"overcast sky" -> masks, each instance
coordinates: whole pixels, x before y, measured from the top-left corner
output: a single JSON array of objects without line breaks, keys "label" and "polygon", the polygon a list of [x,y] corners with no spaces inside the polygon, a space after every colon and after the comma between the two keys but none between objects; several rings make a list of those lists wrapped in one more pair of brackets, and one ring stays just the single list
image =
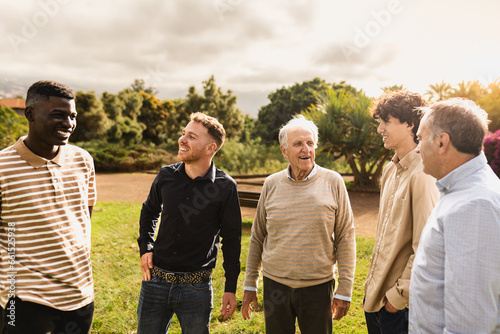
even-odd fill
[{"label": "overcast sky", "polygon": [[225,91],[230,89],[238,98],[240,109],[246,114],[256,115],[260,107],[268,103],[268,94],[282,87],[319,77],[329,82],[345,81],[373,97],[379,96],[382,87],[397,84],[423,94],[429,85],[443,81],[454,84],[464,80],[479,80],[485,84],[500,78],[500,1],[492,0],[463,1],[439,0],[368,0],[364,1],[314,0],[142,0],[107,1],[103,0],[0,0],[0,82],[24,90],[33,82],[40,79],[53,79],[67,84],[76,90],[116,93],[132,83],[137,78],[156,88],[160,99],[172,99],[185,96],[190,85],[195,85],[201,93],[201,83],[214,74],[217,85]]}]

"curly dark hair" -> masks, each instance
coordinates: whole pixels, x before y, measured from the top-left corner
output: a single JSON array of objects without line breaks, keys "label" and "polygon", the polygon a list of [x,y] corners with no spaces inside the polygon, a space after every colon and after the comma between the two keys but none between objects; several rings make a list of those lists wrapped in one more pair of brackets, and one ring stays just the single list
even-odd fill
[{"label": "curly dark hair", "polygon": [[42,80],[36,82],[31,85],[27,92],[26,107],[32,107],[39,101],[43,99],[47,100],[51,97],[57,97],[72,100],[76,98],[71,88],[66,85],[53,81],[46,80]]},{"label": "curly dark hair", "polygon": [[429,103],[419,94],[407,91],[408,90],[398,90],[396,91],[387,91],[379,98],[373,101],[370,112],[375,119],[381,119],[385,122],[389,121],[389,116],[396,118],[402,123],[406,123],[409,125],[413,125],[412,132],[414,136],[414,140],[418,145],[418,140],[416,134],[418,130],[423,113],[419,108],[428,106]]}]

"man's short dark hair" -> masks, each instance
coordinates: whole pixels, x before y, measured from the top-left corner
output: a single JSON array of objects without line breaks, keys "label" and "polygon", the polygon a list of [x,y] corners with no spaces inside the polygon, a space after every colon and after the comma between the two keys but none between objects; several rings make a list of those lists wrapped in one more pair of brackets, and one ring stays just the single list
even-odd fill
[{"label": "man's short dark hair", "polygon": [[48,100],[51,96],[56,97],[72,100],[76,98],[71,88],[66,85],[53,81],[46,80],[42,80],[38,81],[31,85],[27,92],[26,103],[26,107],[32,107],[39,101],[43,99]]},{"label": "man's short dark hair", "polygon": [[413,126],[412,132],[414,136],[415,143],[419,143],[416,134],[419,127],[422,116],[422,112],[419,108],[428,106],[428,103],[420,94],[407,91],[408,90],[398,90],[396,91],[387,91],[378,99],[374,101],[370,110],[371,113],[375,119],[381,119],[386,123],[389,119],[389,115],[397,119],[402,123],[406,123]]}]

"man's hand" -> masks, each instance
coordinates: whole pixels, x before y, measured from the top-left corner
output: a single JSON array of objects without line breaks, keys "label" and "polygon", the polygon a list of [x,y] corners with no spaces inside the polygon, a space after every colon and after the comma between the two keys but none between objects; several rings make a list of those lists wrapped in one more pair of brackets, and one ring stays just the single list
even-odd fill
[{"label": "man's hand", "polygon": [[233,313],[237,306],[235,293],[227,292],[226,291],[223,295],[223,299],[222,303],[221,314],[224,320],[228,319]]},{"label": "man's hand", "polygon": [[149,252],[144,254],[141,256],[141,261],[142,279],[145,281],[149,281],[151,278],[150,269],[153,268],[153,252]]},{"label": "man's hand", "polygon": [[397,310],[389,301],[388,299],[385,306],[385,307],[387,311],[391,313],[395,313],[398,312],[398,308]]},{"label": "man's hand", "polygon": [[242,311],[243,319],[246,320],[250,319],[251,311],[258,311],[260,310],[258,304],[257,292],[255,291],[251,291],[245,290],[242,302]]},{"label": "man's hand", "polygon": [[350,302],[334,298],[332,301],[332,308],[333,320],[339,320],[346,315],[348,311],[350,306]]}]

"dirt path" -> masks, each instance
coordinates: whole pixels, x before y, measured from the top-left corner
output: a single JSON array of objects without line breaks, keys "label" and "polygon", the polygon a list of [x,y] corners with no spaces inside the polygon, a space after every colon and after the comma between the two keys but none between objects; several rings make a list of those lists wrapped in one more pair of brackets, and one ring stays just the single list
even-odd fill
[{"label": "dirt path", "polygon": [[[135,173],[133,174],[97,174],[97,179],[98,201],[107,201],[130,202],[142,203],[146,200],[151,185],[156,175],[155,174]],[[356,235],[365,236],[375,237],[379,197],[379,193],[349,192],[349,195],[355,218]],[[255,212],[255,208],[250,208],[242,207],[242,218],[254,218]]]}]

